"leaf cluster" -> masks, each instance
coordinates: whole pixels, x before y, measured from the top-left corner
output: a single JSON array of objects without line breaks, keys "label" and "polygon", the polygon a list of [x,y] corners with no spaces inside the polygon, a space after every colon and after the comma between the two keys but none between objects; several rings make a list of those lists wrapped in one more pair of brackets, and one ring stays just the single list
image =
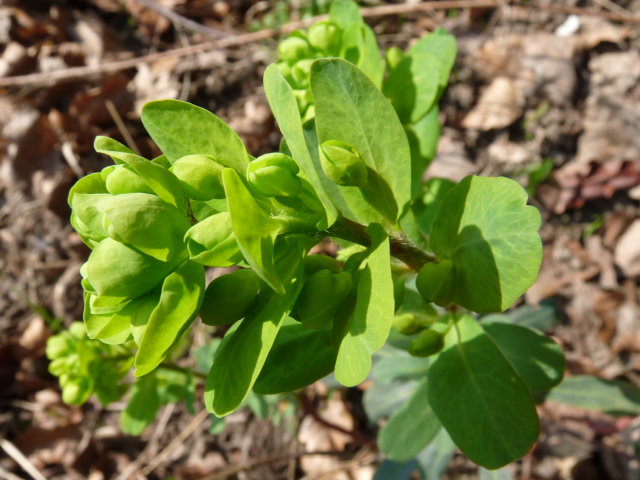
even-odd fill
[{"label": "leaf cluster", "polygon": [[[129,432],[140,432],[161,404],[181,398],[193,387],[191,376],[167,372],[167,363],[180,355],[194,318],[224,334],[218,345],[199,361],[206,373],[204,400],[208,409],[219,418],[234,411],[255,394],[276,394],[298,390],[332,373],[342,386],[355,386],[369,377],[373,357],[386,343],[392,330],[405,333],[404,347],[425,370],[413,397],[383,432],[380,444],[392,459],[396,455],[383,435],[421,411],[415,437],[423,447],[444,427],[456,444],[474,461],[494,469],[524,455],[539,434],[532,393],[552,387],[561,367],[550,341],[526,329],[478,323],[471,313],[501,312],[510,306],[534,282],[541,259],[540,218],[520,186],[507,178],[468,177],[458,184],[441,181],[423,184],[421,177],[439,136],[437,104],[454,61],[456,43],[442,30],[426,36],[406,52],[390,50],[383,61],[374,35],[352,2],[333,2],[329,19],[288,37],[279,47],[280,62],[265,69],[263,87],[283,137],[280,151],[253,158],[235,132],[216,115],[188,103],[169,99],[145,104],[141,121],[163,155],[147,160],[113,139],[97,137],[94,149],[110,157],[115,164],[79,180],[69,193],[72,225],[92,251],[81,271],[85,297],[84,322],[89,337],[105,344],[99,348],[134,348],[135,382],[123,423]],[[343,247],[338,258],[308,253],[322,238],[331,238]],[[232,267],[231,271],[206,284],[205,268]],[[69,400],[82,401],[94,390],[83,389],[83,395],[68,394]],[[528,348],[536,362],[533,366],[522,353]]]}]

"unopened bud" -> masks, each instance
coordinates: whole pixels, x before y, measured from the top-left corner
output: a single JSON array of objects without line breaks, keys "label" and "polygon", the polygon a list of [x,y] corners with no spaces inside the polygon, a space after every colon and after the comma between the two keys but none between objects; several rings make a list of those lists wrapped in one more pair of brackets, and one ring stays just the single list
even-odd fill
[{"label": "unopened bud", "polygon": [[247,170],[247,179],[255,189],[264,195],[269,196],[297,196],[301,192],[302,186],[300,180],[297,176],[299,168],[296,162],[290,157],[281,153],[269,153],[261,156],[250,163]]},{"label": "unopened bud", "polygon": [[455,279],[452,260],[448,259],[444,259],[437,263],[426,263],[421,269],[416,279],[416,287],[426,302],[433,302],[442,306],[448,305],[453,299],[455,292]]},{"label": "unopened bud", "polygon": [[331,140],[323,143],[320,147],[320,154],[322,168],[327,176],[336,183],[343,186],[353,186],[364,187],[367,183],[367,168],[365,163],[358,151],[353,147],[343,142],[335,140]]},{"label": "unopened bud", "polygon": [[278,45],[278,54],[280,58],[290,64],[294,63],[300,59],[307,58],[310,54],[310,46],[308,42],[304,37],[302,32],[294,32],[293,34]]},{"label": "unopened bud", "polygon": [[426,357],[434,354],[442,350],[444,343],[443,335],[435,330],[428,329],[419,333],[418,335],[411,343],[408,350],[411,355],[418,357]]},{"label": "unopened bud", "polygon": [[341,30],[336,24],[330,21],[326,20],[314,24],[309,28],[307,33],[309,42],[312,47],[322,52],[323,54],[331,56],[338,54],[341,41]]},{"label": "unopened bud", "polygon": [[224,198],[225,194],[222,183],[221,174],[223,166],[216,162],[215,159],[209,156],[196,154],[183,157],[179,159],[171,166],[170,170],[180,181],[184,190],[190,198],[206,201],[216,198]]}]

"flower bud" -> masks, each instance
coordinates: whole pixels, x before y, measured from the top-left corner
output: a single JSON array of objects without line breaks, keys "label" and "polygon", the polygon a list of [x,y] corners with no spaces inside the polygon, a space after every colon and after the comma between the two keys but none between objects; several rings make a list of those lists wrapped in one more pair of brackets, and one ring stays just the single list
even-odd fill
[{"label": "flower bud", "polygon": [[365,163],[358,151],[353,147],[343,142],[336,140],[331,140],[323,143],[320,147],[320,156],[322,168],[327,176],[336,183],[343,186],[353,186],[364,187],[367,183],[367,168]]},{"label": "flower bud", "polygon": [[437,263],[426,263],[421,269],[416,279],[416,287],[426,302],[433,302],[442,306],[448,305],[453,299],[455,292],[455,278],[453,268],[453,262],[449,259],[444,259]]},{"label": "flower bud", "polygon": [[230,324],[244,317],[255,301],[260,287],[260,279],[253,270],[245,269],[235,271],[221,276],[213,280],[206,289],[200,313],[203,323],[213,326]]},{"label": "flower bud", "polygon": [[269,196],[296,196],[301,192],[302,186],[300,180],[297,176],[299,168],[296,162],[290,157],[281,153],[270,153],[261,156],[250,163],[247,170],[247,179],[254,188],[264,195]]},{"label": "flower bud", "polygon": [[47,358],[51,360],[63,357],[73,351],[73,346],[70,340],[67,335],[63,334],[60,334],[49,337],[47,341],[46,346],[46,354]]},{"label": "flower bud", "polygon": [[168,169],[179,179],[184,190],[190,198],[204,201],[216,198],[224,198],[225,194],[222,183],[221,174],[223,166],[216,162],[214,158],[209,156],[196,154],[197,155],[190,155],[180,158]]},{"label": "flower bud", "polygon": [[421,327],[420,323],[416,317],[413,313],[402,313],[395,316],[392,322],[392,327],[400,333],[406,335],[411,335],[417,332]]},{"label": "flower bud", "polygon": [[302,32],[294,32],[291,36],[281,42],[278,46],[278,52],[279,58],[291,64],[301,59],[306,58],[310,55],[310,46],[308,42],[304,37]]},{"label": "flower bud", "polygon": [[85,402],[91,394],[93,389],[92,387],[90,378],[83,376],[65,376],[60,377],[60,381],[62,388],[62,400],[68,404],[79,405]]},{"label": "flower bud", "polygon": [[309,27],[307,34],[310,45],[314,48],[320,51],[327,56],[338,55],[341,41],[341,30],[336,24],[328,20],[325,20],[314,24]]},{"label": "flower bud", "polygon": [[293,314],[308,328],[321,328],[333,319],[351,292],[353,284],[351,276],[348,272],[333,274],[328,269],[323,269],[314,274],[306,280],[296,302]]},{"label": "flower bud", "polygon": [[310,74],[311,66],[314,60],[312,59],[302,59],[295,63],[291,69],[292,77],[296,85],[302,87],[306,87],[309,83]]},{"label": "flower bud", "polygon": [[434,354],[440,351],[444,346],[444,340],[442,334],[432,329],[428,329],[419,333],[418,335],[411,343],[408,350],[411,355],[418,357],[426,357]]},{"label": "flower bud", "polygon": [[334,258],[326,255],[318,254],[307,255],[304,259],[303,264],[304,273],[305,277],[309,277],[321,270],[325,269],[329,270],[331,274],[336,274],[340,272],[340,265]]},{"label": "flower bud", "polygon": [[236,240],[229,212],[222,212],[217,214],[210,216],[193,226],[187,231],[184,238],[189,254],[191,260],[207,266],[216,267],[226,267],[236,265],[242,262],[243,258]]},{"label": "flower bud", "polygon": [[385,58],[388,70],[390,71],[396,68],[397,66],[403,58],[404,54],[400,48],[396,47],[392,47],[387,49],[385,54]]}]

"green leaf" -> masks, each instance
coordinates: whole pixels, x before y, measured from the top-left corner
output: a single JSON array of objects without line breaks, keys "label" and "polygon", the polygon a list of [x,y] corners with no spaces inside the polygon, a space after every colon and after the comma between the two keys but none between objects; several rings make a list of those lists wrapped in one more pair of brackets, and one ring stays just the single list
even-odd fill
[{"label": "green leaf", "polygon": [[156,376],[149,376],[138,379],[133,386],[132,392],[126,407],[122,412],[120,416],[120,422],[123,432],[132,435],[140,435],[149,424],[153,422],[160,406],[160,400],[158,394]]},{"label": "green leaf", "polygon": [[249,269],[241,269],[217,277],[207,286],[200,311],[200,315],[203,323],[214,326],[230,324],[243,318],[255,301],[262,282],[254,271]]},{"label": "green leaf", "polygon": [[334,368],[337,352],[337,348],[332,342],[332,334],[329,328],[321,330],[309,330],[296,321],[295,324],[286,325],[282,327],[268,356],[263,369],[254,386],[253,391],[258,394],[274,394],[295,391],[313,383],[331,373]]},{"label": "green leaf", "polygon": [[161,100],[149,102],[143,107],[141,118],[143,125],[160,149],[172,163],[184,156],[195,154],[209,155],[224,166],[232,168],[239,174],[244,176],[249,159],[244,145],[239,137],[226,123],[209,111],[186,102],[175,100]]},{"label": "green leaf", "polygon": [[457,185],[448,179],[438,178],[431,178],[422,186],[423,194],[422,201],[416,207],[417,212],[416,215],[421,231],[427,236],[431,234],[434,222],[441,205],[450,189]]},{"label": "green leaf", "polygon": [[179,180],[167,168],[135,154],[109,150],[112,141],[107,137],[97,136],[94,143],[94,148],[97,152],[105,154],[127,165],[135,171],[160,198],[182,211],[186,211],[186,198]]},{"label": "green leaf", "polygon": [[439,71],[440,77],[440,84],[443,88],[447,85],[449,76],[455,62],[457,50],[455,37],[442,28],[438,28],[433,32],[421,38],[422,39],[412,46],[407,53],[409,55],[422,52],[430,52],[440,61],[442,66]]},{"label": "green leaf", "polygon": [[405,55],[395,69],[393,69],[384,85],[384,93],[391,101],[402,123],[413,123],[421,119],[434,105],[439,93],[441,63],[435,55],[430,52],[422,51],[418,51],[414,53]]},{"label": "green leaf", "polygon": [[135,360],[135,376],[142,376],[154,370],[166,357],[170,348],[185,330],[196,315],[201,302],[204,290],[204,267],[188,260],[164,280],[159,302],[151,314],[138,349]]},{"label": "green leaf", "polygon": [[207,377],[205,388],[205,404],[208,410],[218,416],[227,415],[239,407],[249,394],[261,371],[278,333],[291,308],[300,288],[299,278],[301,261],[304,253],[296,248],[289,248],[279,263],[283,278],[288,278],[284,295],[279,295],[270,290],[261,291],[254,307],[242,321],[237,323],[228,331],[216,353],[215,359]]},{"label": "green leaf", "polygon": [[503,177],[493,178],[469,176],[450,189],[441,204],[433,226],[430,242],[431,249],[439,258],[452,259],[454,266],[451,275],[455,288],[451,301],[471,310],[481,313],[505,310],[535,282],[541,261],[542,245],[537,232],[540,225],[540,215],[537,209],[526,205],[527,195],[523,188],[514,181]]},{"label": "green leaf", "polygon": [[345,386],[353,386],[365,380],[371,368],[371,356],[382,348],[389,334],[394,314],[393,282],[390,269],[389,238],[381,225],[373,224],[368,227],[371,243],[366,260],[361,264],[356,277],[357,296],[355,309],[346,322],[344,336],[340,344],[335,371],[336,379]]},{"label": "green leaf", "polygon": [[358,4],[352,1],[337,0],[331,3],[329,11],[329,17],[332,22],[335,22],[343,31],[353,24],[363,24],[363,20],[359,8]]},{"label": "green leaf", "polygon": [[482,317],[483,322],[484,321],[509,323],[542,331],[549,330],[557,324],[558,320],[558,315],[554,299],[548,299],[541,302],[539,306],[533,307],[529,305],[523,305],[506,313],[498,314],[490,314]]},{"label": "green leaf", "polygon": [[384,459],[377,469],[373,480],[410,480],[415,477],[412,476],[414,472],[418,467],[418,463],[415,459],[405,462],[399,463],[386,459]]},{"label": "green leaf", "polygon": [[481,325],[498,347],[507,360],[527,385],[532,392],[549,390],[562,380],[565,364],[564,356],[560,347],[553,341],[542,334],[526,327],[504,323],[495,322],[489,323],[483,321]]},{"label": "green leaf", "polygon": [[427,400],[427,379],[426,377],[418,383],[417,388],[407,402],[391,416],[389,420],[380,430],[378,438],[378,444],[382,452],[392,460],[399,462],[406,461],[412,458],[417,454],[430,442],[434,439],[441,427],[440,421],[436,417]]},{"label": "green leaf", "polygon": [[264,88],[271,109],[293,158],[295,159],[315,190],[324,208],[324,218],[318,225],[319,230],[326,228],[334,223],[338,213],[325,188],[322,179],[323,175],[317,152],[311,153],[307,145],[297,103],[291,88],[286,80],[275,65],[271,65],[264,71]]},{"label": "green leaf", "polygon": [[445,347],[435,358],[430,365],[428,376],[428,400],[435,413],[458,447],[475,463],[491,469],[499,468],[526,454],[536,440],[539,432],[539,426],[535,408],[527,387],[510,365],[490,338],[482,329],[475,319],[468,315],[462,315],[453,319],[453,324],[445,337]]},{"label": "green leaf", "polygon": [[276,238],[283,228],[281,223],[273,219],[261,209],[237,173],[231,169],[224,169],[223,174],[223,181],[227,197],[230,216],[237,243],[246,261],[267,284],[279,294],[285,294],[284,286],[276,271],[273,258],[274,246]]},{"label": "green leaf", "polygon": [[384,382],[374,382],[372,386],[365,391],[363,399],[363,405],[369,422],[374,423],[385,417],[389,417],[391,415],[405,404],[414,392],[418,382],[413,380],[402,380],[388,383]]},{"label": "green leaf", "polygon": [[587,375],[579,375],[565,378],[546,398],[555,402],[562,403],[615,415],[640,415],[640,389],[630,383],[616,380],[609,380]]},{"label": "green leaf", "polygon": [[354,187],[336,187],[331,189],[331,198],[344,215],[363,222],[380,221],[381,216],[394,223],[405,208],[410,199],[411,172],[409,147],[406,135],[393,108],[381,92],[356,67],[341,59],[320,59],[313,63],[311,71],[311,87],[315,103],[317,136],[320,144],[330,140],[339,140],[355,148],[360,154],[369,168],[369,189]]},{"label": "green leaf", "polygon": [[436,104],[429,112],[416,122],[405,125],[405,130],[409,142],[411,153],[412,198],[416,199],[421,193],[423,183],[422,178],[427,168],[435,156],[441,131],[438,108]]}]

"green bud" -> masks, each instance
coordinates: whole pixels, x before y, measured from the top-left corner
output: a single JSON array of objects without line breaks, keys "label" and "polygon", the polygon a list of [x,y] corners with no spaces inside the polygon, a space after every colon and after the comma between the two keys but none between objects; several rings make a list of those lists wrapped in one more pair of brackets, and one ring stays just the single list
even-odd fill
[{"label": "green bud", "polygon": [[278,57],[290,64],[307,57],[311,54],[309,42],[304,37],[303,32],[294,32],[291,36],[281,42],[278,46]]},{"label": "green bud", "polygon": [[68,354],[58,358],[56,358],[49,363],[48,371],[55,376],[60,376],[66,374],[70,370],[79,363],[78,355],[74,354]]},{"label": "green bud", "polygon": [[296,162],[290,157],[282,153],[270,153],[261,156],[249,163],[247,171],[247,179],[254,188],[264,195],[269,196],[295,196],[299,195],[302,189],[302,185],[297,175],[299,168]]},{"label": "green bud", "polygon": [[295,98],[299,109],[302,112],[311,107],[313,103],[313,99],[309,89],[303,88],[299,89],[294,89],[293,92]]},{"label": "green bud", "polygon": [[405,294],[405,277],[402,275],[396,278],[395,278],[393,283],[394,287],[394,295],[395,311],[397,311],[403,303]]},{"label": "green bud", "polygon": [[224,198],[225,194],[221,177],[223,166],[216,162],[214,158],[210,156],[196,154],[198,155],[188,155],[177,160],[169,169],[180,181],[184,190],[190,198],[206,201],[216,198]]},{"label": "green bud", "polygon": [[392,323],[392,327],[400,333],[407,335],[411,335],[415,333],[419,330],[421,326],[416,316],[412,313],[404,313],[395,315]]},{"label": "green bud", "polygon": [[338,55],[341,42],[341,30],[336,24],[328,20],[318,22],[309,27],[307,34],[310,45],[328,56]]},{"label": "green bud", "polygon": [[336,183],[343,186],[353,186],[364,187],[367,183],[367,168],[365,163],[358,151],[353,147],[343,142],[336,140],[330,140],[323,143],[320,147],[320,156],[322,168],[327,176]]},{"label": "green bud", "polygon": [[329,270],[332,274],[336,274],[340,272],[340,264],[332,257],[326,255],[316,254],[312,254],[305,257],[303,263],[304,273],[305,277],[309,277],[321,270],[325,269]]},{"label": "green bud", "polygon": [[73,351],[73,347],[72,343],[68,337],[64,334],[60,334],[49,337],[47,341],[46,348],[46,355],[49,360],[53,360],[67,355]]},{"label": "green bud", "polygon": [[453,262],[449,259],[444,259],[437,263],[426,263],[421,269],[416,279],[416,287],[426,302],[433,302],[442,306],[450,304],[455,293],[455,278],[453,268]]},{"label": "green bud", "polygon": [[440,351],[444,346],[443,334],[431,329],[427,329],[419,333],[418,335],[411,343],[408,350],[411,355],[418,357],[426,357],[434,354]]},{"label": "green bud", "polygon": [[81,339],[86,339],[87,335],[86,328],[83,322],[75,321],[77,322],[74,322],[70,325],[68,330],[71,335],[76,338]]},{"label": "green bud", "polygon": [[388,71],[395,69],[402,59],[403,59],[404,55],[403,51],[397,47],[391,47],[385,51],[385,57]]},{"label": "green bud", "polygon": [[212,281],[206,289],[200,313],[203,323],[214,326],[230,324],[244,317],[255,301],[260,287],[260,279],[253,270],[245,269],[235,271],[217,278]]},{"label": "green bud", "polygon": [[306,280],[296,302],[293,314],[308,328],[321,328],[333,319],[351,292],[353,284],[351,276],[348,272],[333,274],[326,268],[315,273]]},{"label": "green bud", "polygon": [[143,193],[154,194],[153,190],[147,184],[129,165],[121,164],[104,168],[101,173],[105,183],[107,191],[112,195],[116,195],[130,193]]},{"label": "green bud", "polygon": [[82,376],[70,376],[65,378],[64,384],[62,381],[63,377],[60,378],[60,382],[62,387],[62,400],[68,404],[79,405],[83,403],[88,399],[92,392],[92,387],[90,378]]},{"label": "green bud", "polygon": [[312,59],[302,59],[295,63],[291,69],[292,77],[296,85],[303,86],[307,86],[309,82],[311,66],[314,60]]},{"label": "green bud", "polygon": [[232,226],[230,214],[227,212],[222,212],[206,218],[189,229],[186,233],[184,238],[191,260],[207,266],[216,267],[226,267],[236,265],[243,261],[243,257],[239,249]]}]

